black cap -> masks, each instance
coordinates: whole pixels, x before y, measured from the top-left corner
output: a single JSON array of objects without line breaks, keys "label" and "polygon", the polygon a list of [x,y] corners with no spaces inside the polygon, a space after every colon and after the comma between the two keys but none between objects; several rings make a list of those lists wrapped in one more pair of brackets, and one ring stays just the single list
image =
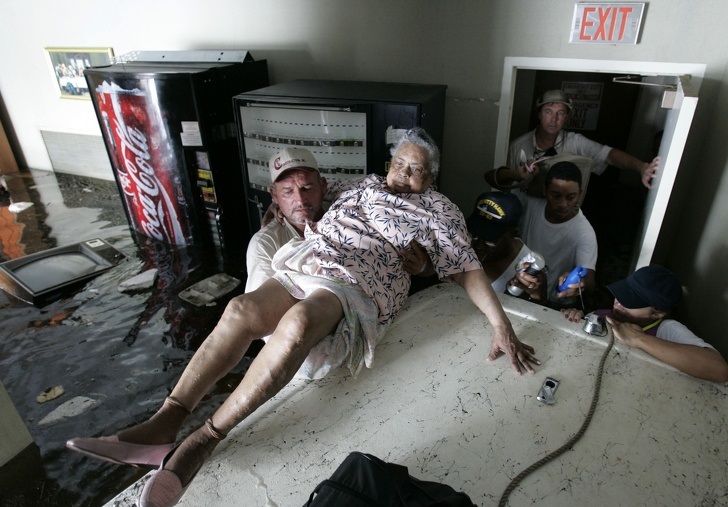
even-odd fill
[{"label": "black cap", "polygon": [[658,310],[669,311],[680,303],[682,292],[682,288],[680,282],[674,274],[662,266],[648,266],[639,269],[624,279],[606,286],[623,307],[630,309],[652,307]]},{"label": "black cap", "polygon": [[469,232],[474,236],[489,242],[495,243],[508,231],[518,226],[522,216],[523,210],[522,204],[515,195],[503,192],[487,192],[482,194],[477,198],[474,210],[466,222]]}]

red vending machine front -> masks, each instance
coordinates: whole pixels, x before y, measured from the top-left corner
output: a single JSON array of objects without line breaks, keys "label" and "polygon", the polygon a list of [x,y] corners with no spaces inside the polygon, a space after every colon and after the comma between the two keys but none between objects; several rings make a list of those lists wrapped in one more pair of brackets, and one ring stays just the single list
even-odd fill
[{"label": "red vending machine front", "polygon": [[268,83],[266,60],[255,62],[246,51],[242,62],[194,61],[209,52],[171,52],[153,56],[163,61],[130,61],[86,70],[85,75],[130,226],[141,234],[175,245],[214,245],[224,251],[241,251],[247,246],[247,210],[242,198],[244,191],[232,104],[232,99],[237,93],[258,88]]}]

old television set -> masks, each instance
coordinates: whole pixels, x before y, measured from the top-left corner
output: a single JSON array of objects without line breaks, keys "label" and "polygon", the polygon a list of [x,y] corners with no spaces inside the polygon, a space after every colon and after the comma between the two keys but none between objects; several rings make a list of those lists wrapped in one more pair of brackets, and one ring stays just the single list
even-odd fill
[{"label": "old television set", "polygon": [[35,305],[41,306],[86,282],[120,263],[126,256],[102,239],[97,238],[70,245],[50,249],[0,263],[0,288],[17,298]]}]

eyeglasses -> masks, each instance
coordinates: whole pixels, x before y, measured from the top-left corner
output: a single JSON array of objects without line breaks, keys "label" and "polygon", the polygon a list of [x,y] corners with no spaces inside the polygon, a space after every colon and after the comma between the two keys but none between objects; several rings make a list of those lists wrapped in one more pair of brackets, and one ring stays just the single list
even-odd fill
[{"label": "eyeglasses", "polygon": [[408,167],[410,171],[410,177],[413,177],[417,179],[423,179],[430,173],[423,166],[417,165],[411,165],[399,159],[395,159],[392,163],[391,166],[395,171],[401,171]]}]

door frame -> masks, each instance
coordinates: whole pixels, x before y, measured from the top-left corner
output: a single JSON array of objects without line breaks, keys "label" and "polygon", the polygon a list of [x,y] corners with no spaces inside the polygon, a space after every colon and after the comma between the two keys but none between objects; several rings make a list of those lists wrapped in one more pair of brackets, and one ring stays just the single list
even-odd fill
[{"label": "door frame", "polygon": [[[706,70],[706,64],[604,60],[527,57],[505,57],[504,65],[493,167],[503,166],[506,162],[510,138],[511,118],[514,108],[514,96],[518,70],[533,70],[622,74],[649,76],[674,76],[678,78],[690,76],[691,96],[696,97]],[[670,178],[656,178],[657,182],[648,193],[648,202],[654,203],[656,198],[661,205],[656,207],[648,206],[652,214],[660,214],[660,217],[650,216],[642,217],[642,239],[633,258],[633,268],[649,265],[656,245],[662,220],[672,189],[695,108],[692,106],[679,111],[674,120],[685,131],[679,133],[672,143],[663,143],[659,151],[663,164],[669,163]]]}]

